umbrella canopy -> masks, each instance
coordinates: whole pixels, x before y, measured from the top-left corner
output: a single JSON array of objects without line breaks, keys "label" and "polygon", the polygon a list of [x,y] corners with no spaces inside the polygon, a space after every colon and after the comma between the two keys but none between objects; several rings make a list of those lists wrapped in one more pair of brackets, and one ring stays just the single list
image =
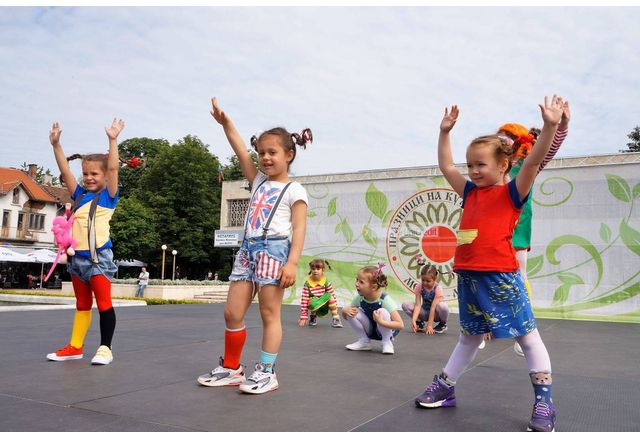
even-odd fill
[{"label": "umbrella canopy", "polygon": [[117,266],[126,267],[142,267],[147,265],[147,264],[141,261],[133,259],[129,259],[131,260],[118,260],[114,261]]},{"label": "umbrella canopy", "polygon": [[[48,249],[41,249],[31,252],[27,253],[26,256],[35,258],[34,262],[43,263],[52,263],[56,260],[57,253],[52,251]],[[65,263],[60,261],[59,263]]]},{"label": "umbrella canopy", "polygon": [[36,262],[34,257],[27,256],[11,250],[5,247],[0,247],[0,261],[9,262]]}]

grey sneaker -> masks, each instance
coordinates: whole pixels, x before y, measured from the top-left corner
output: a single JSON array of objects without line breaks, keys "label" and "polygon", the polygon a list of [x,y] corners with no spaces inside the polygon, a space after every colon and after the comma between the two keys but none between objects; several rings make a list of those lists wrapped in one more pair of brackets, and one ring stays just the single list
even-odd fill
[{"label": "grey sneaker", "polygon": [[309,326],[316,326],[317,324],[317,315],[313,314],[311,314],[309,318]]},{"label": "grey sneaker", "polygon": [[544,432],[551,432],[555,431],[555,421],[557,412],[554,404],[543,401],[537,401],[534,405],[531,419],[527,427],[527,431]]},{"label": "grey sneaker", "polygon": [[343,325],[340,319],[338,318],[333,318],[332,321],[332,327],[335,328],[343,328]]},{"label": "grey sneaker", "polygon": [[454,391],[456,386],[448,386],[441,377],[435,375],[433,381],[425,390],[422,394],[415,399],[415,403],[417,407],[433,408],[442,407],[451,407],[456,406],[456,400]]},{"label": "grey sneaker", "polygon": [[239,388],[241,392],[253,394],[261,394],[278,389],[278,383],[275,372],[267,372],[265,364],[257,363],[254,371],[249,378],[242,383]]},{"label": "grey sneaker", "polygon": [[199,376],[197,380],[200,385],[213,387],[220,386],[229,386],[240,385],[244,380],[244,374],[242,365],[239,365],[238,369],[232,369],[223,367],[223,358],[219,357],[219,366],[206,374]]}]

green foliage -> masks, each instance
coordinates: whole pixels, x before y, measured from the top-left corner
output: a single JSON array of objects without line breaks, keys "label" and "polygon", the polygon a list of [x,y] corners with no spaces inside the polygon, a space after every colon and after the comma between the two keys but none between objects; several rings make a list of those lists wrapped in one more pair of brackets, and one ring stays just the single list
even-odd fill
[{"label": "green foliage", "polygon": [[365,197],[366,204],[369,209],[374,215],[382,220],[387,212],[388,202],[386,195],[375,187],[373,183],[371,183],[368,188]]},{"label": "green foliage", "polygon": [[[177,265],[182,267],[180,275],[193,277],[192,272],[200,273],[215,266],[230,251],[213,248],[214,231],[219,228],[221,186],[217,179],[220,165],[218,160],[196,136],[186,136],[176,144],[160,150],[157,156],[148,165],[140,180],[138,191],[139,199],[144,200],[151,208],[155,217],[156,227],[162,244],[168,245],[169,249],[178,251]],[[157,252],[160,257],[159,246]]]},{"label": "green foliage", "polygon": [[620,201],[629,202],[633,199],[632,192],[631,188],[625,179],[613,174],[605,174],[607,181],[608,187],[611,194]]},{"label": "green foliage", "polygon": [[[51,186],[60,186],[60,182],[58,177],[53,176],[52,172],[47,167],[46,171],[43,166],[37,166],[35,180],[39,184],[45,184],[45,176],[51,177]],[[22,162],[21,169],[26,172],[28,172],[29,168],[26,162]]]},{"label": "green foliage", "polygon": [[[222,167],[222,171],[224,176],[224,181],[233,181],[245,179],[237,156],[234,155],[229,158],[230,164]],[[258,157],[256,151],[250,151],[250,156],[257,169],[258,167]]]},{"label": "green foliage", "polygon": [[620,150],[620,152],[640,152],[640,126],[636,126],[627,136],[632,142],[627,143],[627,150]]},{"label": "green foliage", "polygon": [[164,139],[153,139],[145,137],[128,139],[118,144],[119,154],[122,159],[127,160],[134,157],[144,160],[143,164],[136,168],[130,168],[126,166],[121,167],[119,171],[119,177],[120,197],[126,197],[135,195],[143,175],[153,164],[155,157],[162,151],[170,148],[169,142]]},{"label": "green foliage", "polygon": [[141,201],[134,197],[121,199],[111,221],[111,236],[114,246],[114,251],[116,259],[136,259],[147,261],[154,259],[157,255],[158,249],[161,245],[160,236],[156,228],[155,215],[152,209],[145,207]]}]

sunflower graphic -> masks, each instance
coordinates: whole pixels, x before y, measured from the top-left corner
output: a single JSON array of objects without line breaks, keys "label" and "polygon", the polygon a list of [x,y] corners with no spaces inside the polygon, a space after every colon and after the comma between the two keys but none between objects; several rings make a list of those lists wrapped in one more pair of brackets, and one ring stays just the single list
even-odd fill
[{"label": "sunflower graphic", "polygon": [[396,211],[390,223],[387,244],[388,255],[392,267],[407,288],[412,289],[420,280],[420,271],[425,263],[435,265],[440,273],[438,281],[445,286],[450,287],[454,285],[454,277],[452,269],[456,246],[456,234],[462,215],[461,198],[450,189],[429,189],[417,193],[403,203]]}]

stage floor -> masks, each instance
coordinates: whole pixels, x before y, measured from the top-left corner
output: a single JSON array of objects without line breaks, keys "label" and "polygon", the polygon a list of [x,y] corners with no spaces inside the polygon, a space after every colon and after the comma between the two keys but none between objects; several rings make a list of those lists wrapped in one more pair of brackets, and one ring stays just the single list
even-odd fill
[{"label": "stage floor", "polygon": [[[524,358],[514,354],[512,340],[493,340],[480,352],[456,386],[457,407],[432,410],[415,408],[414,399],[442,368],[456,343],[458,331],[457,315],[453,315],[447,333],[433,337],[404,331],[396,339],[396,355],[382,355],[378,343],[372,352],[349,352],[343,347],[356,339],[348,324],[342,329],[331,329],[329,319],[320,319],[317,328],[297,327],[299,307],[283,306],[284,341],[275,367],[281,389],[262,395],[241,395],[235,387],[210,388],[197,385],[196,378],[214,367],[223,350],[223,304],[204,305],[176,305],[118,308],[113,363],[107,366],[91,366],[90,361],[99,342],[99,323],[96,309],[87,339],[84,359],[60,363],[47,361],[45,355],[68,342],[74,310],[3,312],[0,318],[0,431],[524,431],[532,410],[533,394]],[[557,431],[640,431],[640,326],[636,324],[538,320],[539,328],[551,357],[554,375],[554,400],[558,408]],[[254,303],[247,316],[248,337],[242,361],[250,371],[259,357],[261,330],[258,308]]]}]

